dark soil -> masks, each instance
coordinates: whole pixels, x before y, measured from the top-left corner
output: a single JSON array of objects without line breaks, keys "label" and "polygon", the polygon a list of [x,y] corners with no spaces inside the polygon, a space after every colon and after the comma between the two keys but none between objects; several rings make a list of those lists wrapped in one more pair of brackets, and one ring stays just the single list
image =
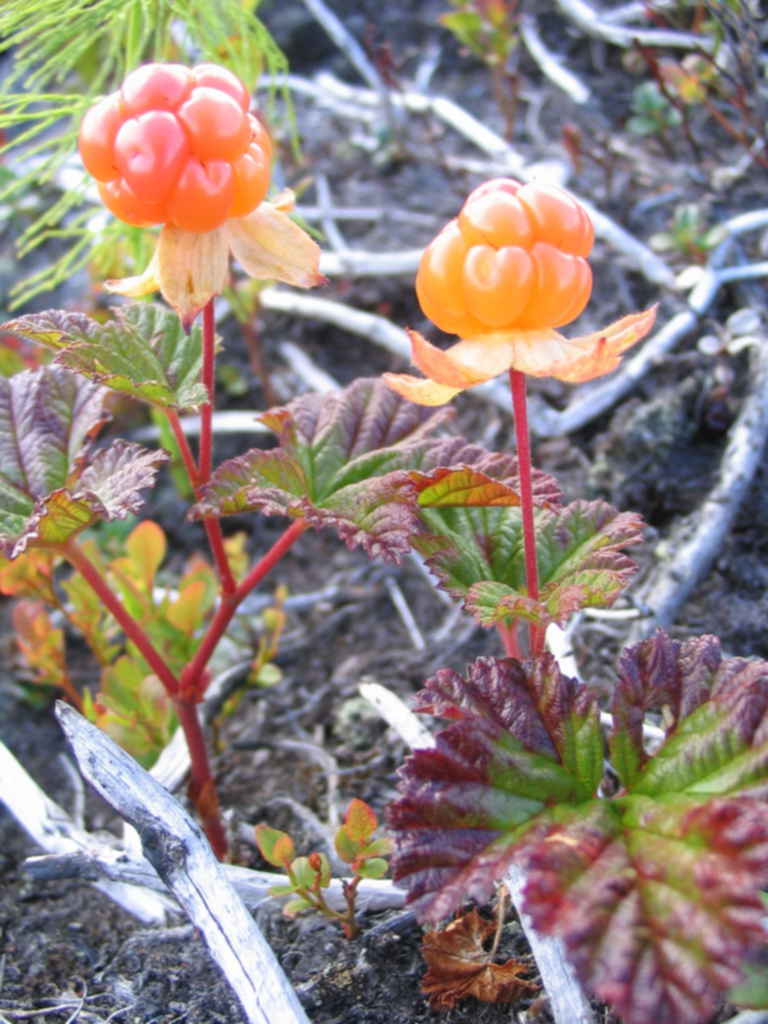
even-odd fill
[{"label": "dark soil", "polygon": [[[318,841],[297,804],[327,821],[327,779],[316,762],[279,742],[297,738],[320,747],[335,759],[340,780],[339,805],[360,796],[381,813],[392,796],[404,748],[356,695],[360,679],[371,677],[407,697],[440,665],[461,668],[476,655],[500,653],[497,638],[462,620],[441,645],[431,640],[449,612],[410,562],[395,574],[428,645],[416,651],[388,593],[386,579],[393,572],[341,547],[330,534],[310,534],[289,554],[278,573],[294,595],[336,585],[339,598],[292,615],[278,661],[283,674],[278,686],[244,693],[237,714],[218,723],[214,766],[240,864],[262,866],[248,829],[261,820],[291,831],[304,851]],[[145,929],[86,884],[29,882],[20,865],[34,850],[12,820],[0,812],[0,1021],[118,1021],[133,1024],[237,1024],[242,1014],[197,937],[180,917],[169,930]],[[681,131],[664,140],[639,138],[627,130],[633,88],[649,74],[633,57],[566,27],[551,3],[536,4],[544,39],[593,90],[589,104],[579,108],[548,82],[524,53],[520,61],[519,127],[512,143],[529,159],[567,159],[562,128],[582,141],[568,185],[644,240],[668,227],[677,204],[698,203],[711,224],[768,204],[767,172],[756,164],[725,188],[717,173],[741,160],[744,150],[697,109],[691,126],[701,148],[694,154]],[[711,482],[746,383],[747,354],[701,355],[694,335],[656,367],[620,406],[576,434],[536,445],[536,462],[559,477],[569,497],[598,496],[642,513],[649,524],[648,551],[639,560],[648,572],[654,548],[681,518],[696,509]],[[368,152],[355,137],[356,126],[298,96],[295,107],[303,161],[296,163],[284,138],[282,171],[289,186],[310,174],[326,174],[336,205],[379,207],[380,219],[341,224],[351,247],[383,251],[422,246],[458,208],[468,190],[488,175],[455,168],[448,158],[473,151],[438,123],[415,115],[402,121],[399,136]],[[445,1013],[432,1012],[421,992],[420,928],[408,913],[371,915],[361,938],[349,944],[334,926],[311,917],[287,922],[275,908],[263,907],[257,917],[315,1024],[377,1024],[547,1022],[547,1006],[527,996],[514,1008],[468,1001]],[[761,470],[715,567],[680,614],[674,634],[718,633],[728,653],[768,657],[766,582],[768,578],[768,490]],[[388,62],[394,84],[407,85],[429,52],[440,53],[430,90],[451,97],[499,132],[504,126],[483,65],[461,51],[436,21],[446,4],[333,0],[349,29]],[[35,709],[24,701],[5,607],[5,628],[0,639],[0,737],[55,800],[68,808],[77,802],[66,750],[49,708]],[[263,317],[264,356],[278,393],[292,383],[282,364],[277,344],[290,337],[340,383],[401,367],[386,353],[333,327],[279,316]],[[596,288],[584,332],[660,298],[662,322],[683,305],[679,295],[661,294],[599,244],[594,261]],[[348,63],[296,0],[261,11],[298,74],[310,76],[323,67],[353,82]],[[334,280],[319,292],[426,331],[408,282],[400,278]],[[585,677],[600,681],[626,636],[625,626],[588,621],[575,640]],[[510,425],[471,395],[457,400],[459,430],[500,450],[512,445]],[[170,487],[164,483],[155,506],[179,556],[202,544],[196,528],[184,526]],[[227,327],[227,357],[248,383],[236,401],[223,390],[220,405],[264,408],[262,386],[247,375],[247,357],[235,327]],[[764,311],[763,285],[723,292],[702,332],[717,332],[734,309],[751,304]],[[256,552],[276,538],[280,524],[243,522]],[[506,929],[499,956],[529,956],[513,919]],[[546,380],[532,386],[556,406],[567,403],[567,386]],[[115,827],[107,808],[88,798],[88,826]],[[224,439],[216,454],[223,459],[254,444],[251,438]],[[743,242],[745,259],[760,259],[759,242],[751,235]],[[682,269],[688,258],[672,254],[672,265]]]}]

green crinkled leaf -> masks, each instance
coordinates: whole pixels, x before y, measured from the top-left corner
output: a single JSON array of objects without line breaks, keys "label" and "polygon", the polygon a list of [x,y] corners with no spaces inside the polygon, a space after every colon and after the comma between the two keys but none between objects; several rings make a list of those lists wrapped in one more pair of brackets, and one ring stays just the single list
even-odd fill
[{"label": "green crinkled leaf", "polygon": [[115,308],[113,320],[101,323],[82,313],[52,310],[21,317],[4,324],[6,330],[38,342],[57,351],[56,361],[97,383],[161,408],[190,409],[200,406],[208,397],[200,381],[201,359],[201,334],[198,326],[186,335],[177,316],[162,307],[144,302]]},{"label": "green crinkled leaf", "polygon": [[466,677],[445,668],[428,680],[419,696],[416,710],[452,720],[453,724],[438,734],[435,749],[413,752],[401,770],[400,799],[390,807],[390,825],[395,829],[397,851],[393,864],[393,878],[406,881],[410,895],[426,918],[435,922],[457,910],[466,899],[487,900],[496,881],[502,877],[527,831],[549,820],[550,809],[564,803],[582,804],[592,799],[602,776],[602,742],[596,705],[590,693],[560,674],[549,654],[536,666],[507,659],[480,658],[470,666]]},{"label": "green crinkled leaf", "polygon": [[137,445],[121,441],[93,454],[93,438],[105,421],[103,406],[106,391],[60,367],[50,366],[0,380],[0,552],[13,559],[31,545],[58,545],[96,520],[123,518],[142,507],[141,491],[152,484],[158,464],[167,458],[163,452],[149,452]]},{"label": "green crinkled leaf", "polygon": [[635,513],[620,513],[603,501],[577,501],[562,507],[538,507],[535,511],[539,588],[539,600],[530,599],[526,591],[521,514],[517,508],[497,508],[423,509],[423,516],[431,535],[415,542],[444,586],[453,596],[463,600],[466,608],[486,627],[520,617],[544,626],[552,621],[562,625],[577,610],[584,607],[605,607],[613,603],[635,571],[635,565],[620,549],[641,542],[643,522]]},{"label": "green crinkled leaf", "polygon": [[764,800],[768,794],[768,662],[732,658],[722,660],[712,682],[709,698],[684,718],[669,732],[668,739],[647,763],[633,785],[633,792],[659,797],[671,792],[681,792],[702,798],[718,796],[751,796]]},{"label": "green crinkled leaf", "polygon": [[753,946],[765,942],[764,910],[758,892],[768,877],[768,805],[749,799],[719,799],[700,804],[684,797],[660,802],[631,795],[615,801],[594,802],[586,814],[583,807],[544,831],[527,849],[525,907],[538,929],[562,936],[569,957],[583,982],[614,1009],[624,1024],[699,1024],[710,1019],[730,986],[740,979],[742,959]]},{"label": "green crinkled leaf", "polygon": [[[745,955],[768,941],[761,891],[768,881],[768,661],[723,657],[715,637],[700,637],[678,642],[660,632],[623,654],[613,702],[612,757],[618,751],[622,776],[615,796],[597,796],[602,744],[593,727],[588,694],[562,678],[549,656],[525,669],[511,659],[464,679],[445,669],[428,682],[417,709],[454,722],[436,736],[436,749],[414,753],[401,772],[400,797],[389,812],[398,851],[393,862],[394,877],[405,880],[410,900],[429,921],[457,910],[468,899],[484,900],[513,859],[526,871],[525,907],[538,930],[560,935],[582,981],[627,1024],[699,1024],[710,1019],[740,976]],[[661,712],[666,739],[652,757],[642,747],[642,718],[648,712]],[[557,771],[542,770],[547,752]]]},{"label": "green crinkled leaf", "polygon": [[[309,394],[260,417],[279,437],[279,447],[269,450],[255,449],[218,467],[193,513],[194,517],[234,514],[254,510],[306,519],[313,527],[332,526],[350,547],[360,545],[371,555],[397,561],[409,548],[414,536],[425,531],[418,502],[419,494],[449,467],[480,473],[489,485],[511,490],[517,479],[516,461],[509,456],[495,454],[457,438],[435,439],[429,436],[446,420],[446,410],[438,413],[403,400],[378,380],[362,378],[340,392],[327,395]],[[553,502],[560,496],[553,478],[537,473],[534,483],[539,500]]]}]

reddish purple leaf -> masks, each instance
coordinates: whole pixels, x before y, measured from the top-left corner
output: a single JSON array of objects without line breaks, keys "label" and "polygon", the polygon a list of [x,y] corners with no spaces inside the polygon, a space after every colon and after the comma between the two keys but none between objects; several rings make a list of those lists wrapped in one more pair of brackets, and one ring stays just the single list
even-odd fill
[{"label": "reddish purple leaf", "polygon": [[0,552],[13,559],[31,544],[57,545],[98,519],[122,518],[139,509],[141,502],[140,491],[152,484],[158,464],[167,458],[163,452],[148,452],[138,446],[120,441],[94,454],[93,439],[107,418],[102,406],[106,392],[69,371],[51,366],[0,379]]},{"label": "reddish purple leaf", "polygon": [[[419,507],[417,478],[423,481],[452,468],[482,473],[490,486],[504,489],[517,484],[517,464],[513,457],[493,454],[457,438],[436,440],[430,436],[448,416],[405,401],[379,381],[364,379],[337,393],[326,395],[305,395],[286,406],[263,414],[262,421],[278,434],[280,447],[270,450],[255,449],[218,467],[193,513],[195,517],[233,514],[254,510],[306,519],[313,527],[332,526],[349,547],[362,546],[368,554],[396,562],[409,550],[414,537],[425,531]],[[555,501],[559,492],[550,476],[536,475],[537,492]]]},{"label": "reddish purple leaf", "polygon": [[393,864],[394,878],[407,880],[410,900],[415,900],[423,916],[434,922],[452,914],[470,897],[482,901],[490,896],[494,882],[502,877],[528,829],[547,820],[548,809],[556,804],[589,800],[602,776],[602,746],[596,708],[592,698],[572,681],[563,677],[550,657],[536,670],[509,659],[477,659],[464,678],[451,670],[442,670],[425,683],[417,709],[455,722],[437,735],[435,750],[416,751],[401,768],[400,799],[390,807],[390,823],[397,837],[397,853]]},{"label": "reddish purple leaf", "polygon": [[767,939],[759,890],[768,880],[768,805],[750,799],[720,799],[697,805],[685,799],[662,804],[629,796],[623,800],[595,802],[588,816],[582,810],[533,839],[527,847],[525,908],[539,929],[560,935],[582,981],[617,1012],[624,1024],[700,1024],[709,1020],[723,999],[724,992],[740,978],[740,963],[751,948]]}]

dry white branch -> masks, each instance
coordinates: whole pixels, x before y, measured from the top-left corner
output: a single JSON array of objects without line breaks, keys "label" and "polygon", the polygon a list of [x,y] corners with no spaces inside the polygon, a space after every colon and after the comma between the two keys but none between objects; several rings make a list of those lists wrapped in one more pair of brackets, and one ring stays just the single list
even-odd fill
[{"label": "dry white branch", "polygon": [[[537,965],[543,985],[550,1002],[550,1008],[555,1024],[594,1024],[594,1017],[589,1002],[565,957],[561,941],[549,936],[541,936],[535,929],[531,920],[522,908],[525,879],[524,872],[515,865],[508,869],[504,880],[509,890],[523,930]],[[432,748],[435,744],[434,738],[418,718],[395,693],[378,684],[366,683],[359,686],[360,694],[371,702],[405,743],[413,749]]]},{"label": "dry white branch", "polygon": [[651,610],[651,619],[645,619],[634,627],[634,639],[638,639],[654,625],[667,626],[673,621],[678,610],[712,566],[734,521],[762,459],[768,436],[768,338],[750,347],[750,389],[730,430],[727,444],[722,456],[717,481],[699,508],[673,532],[673,537],[663,543],[665,554],[657,573],[653,575],[648,586],[639,592],[637,599]]},{"label": "dry white branch", "polygon": [[321,212],[320,222],[324,234],[332,249],[337,252],[347,251],[349,247],[336,223],[333,213],[333,201],[329,183],[325,174],[318,173],[315,178],[315,185]]},{"label": "dry white branch", "polygon": [[337,15],[320,0],[302,0],[305,6],[347,58],[363,79],[378,93],[386,92],[386,86],[377,70],[368,58],[362,47],[346,28]]},{"label": "dry white branch", "polygon": [[383,253],[349,249],[342,252],[322,252],[319,263],[320,272],[329,277],[397,276],[415,275],[422,253],[422,249],[405,250],[397,252]]},{"label": "dry white branch", "polygon": [[630,391],[655,363],[698,325],[700,317],[707,312],[720,288],[729,283],[768,276],[768,262],[759,263],[716,270],[711,267],[704,268],[697,284],[689,296],[689,309],[676,314],[643,345],[633,356],[626,358],[616,373],[595,383],[591,383],[577,390],[571,403],[562,412],[556,412],[534,395],[531,402],[531,430],[540,437],[551,437],[564,435],[581,428],[615,404]]},{"label": "dry white branch", "polygon": [[332,324],[350,332],[366,338],[407,362],[410,358],[411,346],[406,332],[383,317],[358,310],[340,302],[269,285],[261,292],[260,299],[264,309],[277,312],[283,312]]},{"label": "dry white branch", "polygon": [[[444,96],[430,96],[410,90],[392,95],[392,102],[411,113],[433,115],[449,126],[491,159],[493,174],[510,174],[529,181],[534,170],[509,143],[452,100]],[[260,84],[264,87],[270,84],[284,85],[317,98],[319,103],[345,104],[351,116],[364,120],[366,115],[379,102],[376,93],[369,89],[347,84],[324,71],[311,82],[294,76],[265,76]],[[673,282],[673,275],[669,267],[659,256],[615,222],[579,197],[593,217],[597,235],[602,238],[652,283],[668,286]],[[351,250],[345,253],[322,253],[320,271],[329,276],[375,274],[403,274],[416,272],[421,249],[389,254],[368,253]]]},{"label": "dry white branch", "polygon": [[[167,888],[150,863],[142,857],[130,857],[123,852],[105,847],[99,853],[94,849],[85,849],[70,853],[38,855],[27,858],[23,866],[24,873],[37,880],[76,879],[92,883],[108,882],[145,888],[150,894],[167,895]],[[268,892],[273,886],[287,884],[287,876],[272,872],[254,870],[232,865],[222,865],[225,876],[247,908],[255,909],[268,901],[277,899]],[[358,887],[356,905],[359,912],[374,912],[401,908],[405,901],[405,892],[386,879],[363,879]],[[345,879],[332,879],[328,888],[323,891],[329,906],[335,910],[345,910],[346,904],[343,887]]]},{"label": "dry white branch", "polygon": [[394,731],[410,749],[426,749],[434,746],[434,738],[422,721],[393,691],[374,681],[364,681],[359,684],[358,690],[362,697],[369,702]]},{"label": "dry white branch", "polygon": [[340,385],[332,376],[322,369],[298,346],[292,342],[285,341],[279,344],[279,350],[281,355],[295,375],[298,376],[309,389],[318,392],[327,392],[339,390]]},{"label": "dry white branch", "polygon": [[[110,859],[117,855],[114,849],[102,840],[80,829],[65,811],[45,794],[3,744],[0,744],[0,800],[28,835],[44,850],[53,855],[69,855]],[[100,891],[137,918],[147,923],[163,923],[168,909],[172,906],[169,900],[128,884],[123,880],[105,881],[96,884]]]},{"label": "dry white branch", "polygon": [[531,14],[524,13],[520,16],[519,29],[521,38],[530,55],[547,78],[570,97],[576,104],[585,104],[590,96],[590,91],[579,78],[570,71],[546,46],[539,33],[537,21]]},{"label": "dry white branch", "polygon": [[198,827],[168,792],[102,732],[65,704],[57,704],[57,716],[74,751],[83,774],[120,815],[130,822],[140,834],[145,854],[203,936],[212,955],[235,992],[249,1020],[255,1024],[309,1024],[306,1015],[268,944],[229,882]]},{"label": "dry white branch", "polygon": [[411,224],[421,224],[432,229],[439,223],[438,215],[430,213],[425,213],[409,209],[385,209],[379,206],[331,206],[327,208],[316,205],[308,205],[297,203],[294,208],[294,212],[299,219],[310,222],[320,222],[324,216],[330,215],[335,221],[388,222],[405,222]]},{"label": "dry white branch", "polygon": [[584,0],[557,0],[557,5],[565,16],[588,35],[622,47],[635,45],[654,46],[689,49],[711,50],[714,42],[707,37],[691,33],[649,28],[624,27],[612,24]]},{"label": "dry white branch", "polygon": [[384,583],[389,595],[390,599],[404,626],[414,649],[421,651],[426,649],[426,643],[418,626],[405,596],[394,578],[388,575],[384,578]]}]

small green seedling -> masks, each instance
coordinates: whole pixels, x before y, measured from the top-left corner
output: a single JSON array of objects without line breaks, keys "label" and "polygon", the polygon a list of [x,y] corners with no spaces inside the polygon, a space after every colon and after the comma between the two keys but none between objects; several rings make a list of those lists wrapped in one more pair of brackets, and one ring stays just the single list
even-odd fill
[{"label": "small green seedling", "polygon": [[339,858],[349,866],[352,878],[342,880],[342,889],[346,905],[344,910],[336,910],[329,905],[323,892],[331,884],[331,868],[327,855],[313,851],[307,856],[295,857],[295,843],[289,834],[264,824],[257,825],[255,830],[257,843],[262,857],[269,863],[284,870],[289,881],[270,887],[270,894],[274,896],[291,897],[283,908],[284,916],[291,917],[308,910],[313,910],[338,923],[347,939],[355,938],[360,931],[355,917],[356,893],[362,879],[376,879],[384,877],[388,869],[386,857],[391,851],[392,843],[388,838],[373,839],[378,824],[377,816],[370,806],[361,799],[352,799],[343,822],[335,834],[334,845]]}]

